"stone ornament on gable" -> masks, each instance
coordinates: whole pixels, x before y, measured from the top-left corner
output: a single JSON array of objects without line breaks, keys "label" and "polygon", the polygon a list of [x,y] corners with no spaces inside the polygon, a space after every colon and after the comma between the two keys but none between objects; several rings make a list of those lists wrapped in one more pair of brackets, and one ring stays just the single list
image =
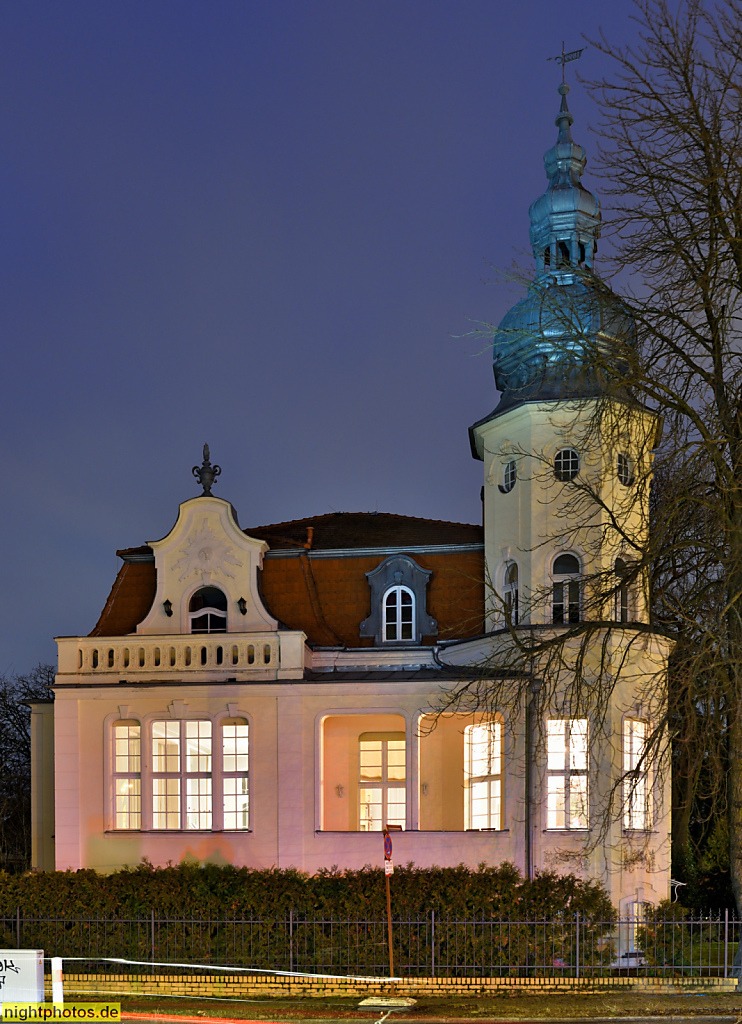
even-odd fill
[{"label": "stone ornament on gable", "polygon": [[193,574],[201,574],[203,583],[207,585],[212,575],[220,574],[229,578],[235,578],[235,573],[229,570],[229,566],[242,567],[242,563],[234,557],[232,547],[223,539],[218,537],[208,525],[208,521],[205,517],[202,524],[196,533],[191,536],[185,547],[180,549],[180,557],[173,567],[174,571],[180,572],[178,579],[180,583]]}]

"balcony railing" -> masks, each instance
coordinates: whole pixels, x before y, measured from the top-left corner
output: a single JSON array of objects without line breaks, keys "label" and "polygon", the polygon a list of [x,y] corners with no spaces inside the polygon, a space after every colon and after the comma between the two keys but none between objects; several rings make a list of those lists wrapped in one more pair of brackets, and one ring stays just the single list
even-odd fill
[{"label": "balcony railing", "polygon": [[63,675],[126,676],[144,675],[161,677],[180,676],[190,673],[218,673],[226,676],[244,673],[270,675],[301,672],[304,666],[304,634],[295,631],[240,634],[234,633],[178,636],[168,635],[147,636],[59,638],[59,673]]}]

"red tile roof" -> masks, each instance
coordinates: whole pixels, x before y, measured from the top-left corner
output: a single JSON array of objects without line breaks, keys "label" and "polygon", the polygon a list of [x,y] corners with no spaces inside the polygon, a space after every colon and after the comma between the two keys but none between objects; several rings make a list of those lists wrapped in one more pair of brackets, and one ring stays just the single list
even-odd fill
[{"label": "red tile roof", "polygon": [[[321,516],[248,529],[247,534],[267,541],[272,551],[296,550],[298,557],[266,557],[260,581],[263,598],[270,613],[288,628],[306,631],[310,643],[322,646],[373,646],[373,640],[359,637],[360,622],[370,614],[370,590],[365,574],[382,562],[386,554],[310,557],[306,547],[311,526],[311,550],[397,549],[482,544],[482,527],[380,513],[332,513]],[[484,585],[483,550],[467,550],[440,552],[411,552],[417,563],[433,572],[428,589],[428,613],[438,620],[438,639],[476,635],[483,631]],[[155,593],[156,577],[151,548],[146,545],[117,552],[125,559],[99,620],[91,635],[125,635],[134,631],[150,609]],[[436,642],[431,636],[424,643]]]}]

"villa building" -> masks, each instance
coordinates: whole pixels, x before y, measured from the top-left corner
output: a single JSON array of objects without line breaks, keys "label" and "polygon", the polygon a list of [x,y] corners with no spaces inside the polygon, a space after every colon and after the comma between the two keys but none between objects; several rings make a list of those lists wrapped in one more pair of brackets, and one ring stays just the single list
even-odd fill
[{"label": "villa building", "polygon": [[[626,654],[620,636],[648,618],[643,586],[619,586],[611,616],[626,629],[611,643],[630,667],[613,690],[601,727],[608,740],[596,745],[589,701],[579,713],[534,698],[517,720],[490,707],[437,713],[446,694],[468,680],[496,675],[499,655],[521,630],[565,631],[590,613],[583,581],[599,569],[620,574],[625,556],[611,522],[642,532],[647,524],[646,494],[633,486],[636,466],[650,455],[638,439],[657,429],[649,414],[637,408],[631,425],[597,447],[585,440],[596,403],[610,401],[586,360],[584,340],[605,345],[632,330],[618,303],[606,304],[589,284],[601,221],[598,200],[581,183],[586,153],[571,138],[572,119],[562,85],[557,142],[544,156],[549,188],[531,207],[531,237],[537,269],[535,285],[504,318],[493,340],[499,405],[470,429],[473,455],[484,463],[483,526],[387,515],[336,513],[243,530],[231,503],[210,493],[220,473],[205,447],[203,464],[194,470],[204,492],[181,503],[175,524],[162,539],[118,551],[122,563],[101,616],[89,635],[60,638],[54,703],[33,705],[33,863],[41,870],[91,867],[106,872],[147,859],[157,866],[182,860],[315,871],[325,867],[356,868],[382,862],[381,828],[396,824],[395,861],[423,866],[513,862],[526,876],[540,869],[565,870],[600,880],[620,907],[667,898],[669,880],[669,796],[667,780],[643,767],[643,747],[655,713],[640,698],[647,678],[662,682],[668,651],[663,639],[647,630]],[[564,518],[574,488],[583,478],[600,479],[600,507],[588,524],[565,531]],[[601,810],[611,793],[624,793],[624,803],[608,821]],[[538,453],[539,472],[529,468],[528,453]]]}]

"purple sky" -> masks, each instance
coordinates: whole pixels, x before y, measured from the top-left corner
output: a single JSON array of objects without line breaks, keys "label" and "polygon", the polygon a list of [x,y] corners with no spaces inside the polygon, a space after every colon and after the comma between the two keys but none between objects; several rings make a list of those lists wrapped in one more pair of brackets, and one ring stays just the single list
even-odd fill
[{"label": "purple sky", "polygon": [[[4,1],[0,10],[0,328],[4,354],[0,417],[4,440],[2,534],[6,575],[0,631],[0,671],[22,671],[55,657],[54,635],[86,634],[94,625],[118,567],[114,549],[159,538],[170,530],[179,502],[198,493],[190,473],[205,440],[224,471],[213,491],[236,505],[243,527],[334,511],[381,511],[477,523],[482,467],[470,457],[466,428],[496,405],[490,357],[467,333],[471,319],[498,322],[518,292],[494,274],[521,257],[528,243],[528,205],[546,186],[541,155],[554,141],[559,68],[545,58],[603,29],[618,43],[635,38],[630,4],[542,0],[208,0]],[[594,152],[589,126],[597,112],[577,84],[570,95],[576,138]],[[607,65],[596,50],[586,50],[579,70],[589,76]]]}]

